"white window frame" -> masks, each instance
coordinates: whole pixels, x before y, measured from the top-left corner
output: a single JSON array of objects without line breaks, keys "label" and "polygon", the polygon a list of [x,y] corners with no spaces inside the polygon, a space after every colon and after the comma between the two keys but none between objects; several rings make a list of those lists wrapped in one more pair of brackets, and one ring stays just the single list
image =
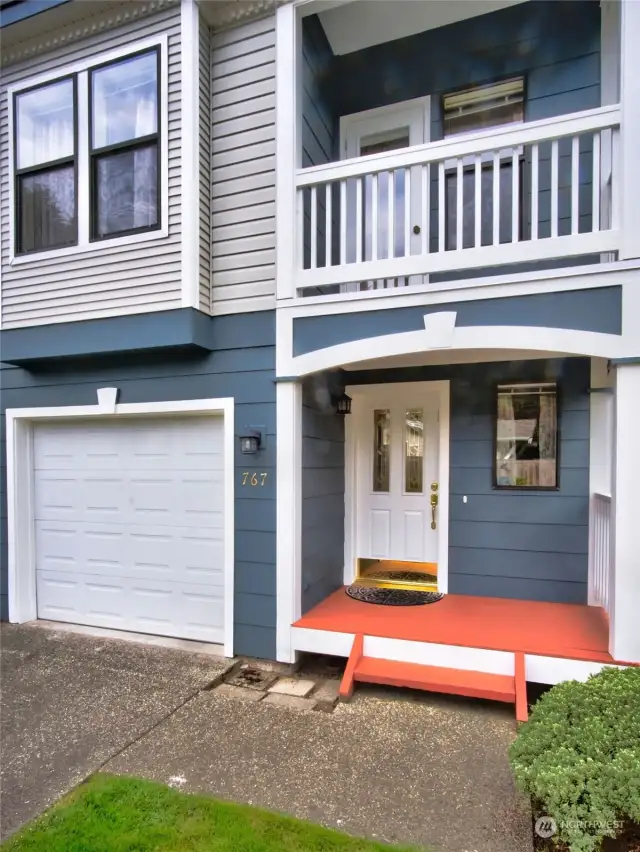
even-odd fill
[{"label": "white window frame", "polygon": [[145,403],[102,404],[98,395],[98,404],[90,405],[16,409],[6,409],[7,440],[8,568],[8,588],[9,620],[13,623],[23,623],[37,619],[36,577],[36,554],[33,523],[34,501],[33,456],[33,429],[39,423],[68,421],[72,423],[103,421],[118,422],[130,417],[143,418],[210,416],[222,416],[224,424],[224,560],[223,564],[224,586],[224,655],[232,658],[234,649],[234,605],[235,455],[234,398],[213,398]]},{"label": "white window frame", "polygon": [[[52,259],[70,257],[87,252],[108,250],[114,247],[161,239],[168,237],[168,39],[166,33],[128,43],[123,46],[24,80],[7,88],[9,103],[9,187],[10,231],[9,264],[14,265],[36,263]],[[160,165],[160,228],[140,233],[90,241],[90,150],[89,127],[89,72],[92,67],[122,60],[130,55],[152,48],[160,48],[160,92],[159,113]],[[15,95],[26,89],[42,86],[72,74],[77,75],[77,187],[78,240],[77,245],[16,255],[14,156],[14,136],[15,120],[14,111]]]}]

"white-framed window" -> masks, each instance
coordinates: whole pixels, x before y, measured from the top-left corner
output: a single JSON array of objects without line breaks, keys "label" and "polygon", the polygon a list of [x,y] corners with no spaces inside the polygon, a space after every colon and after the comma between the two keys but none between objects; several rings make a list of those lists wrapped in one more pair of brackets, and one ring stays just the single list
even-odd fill
[{"label": "white-framed window", "polygon": [[167,114],[167,36],[146,39],[23,82],[10,89],[11,241],[10,262],[20,263],[165,236],[167,232],[168,197]]}]

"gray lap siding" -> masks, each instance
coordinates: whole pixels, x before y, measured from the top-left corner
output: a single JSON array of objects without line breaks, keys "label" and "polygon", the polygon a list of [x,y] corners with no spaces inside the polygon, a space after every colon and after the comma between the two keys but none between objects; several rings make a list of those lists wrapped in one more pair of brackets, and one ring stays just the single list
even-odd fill
[{"label": "gray lap siding", "polygon": [[[3,67],[0,89],[0,140],[1,186],[2,323],[5,330],[73,319],[80,321],[94,317],[127,314],[154,309],[180,308],[181,304],[181,36],[179,3],[173,3],[153,14],[138,13],[130,2],[111,12],[98,14],[80,29],[84,35],[76,36],[74,25],[52,32],[51,44],[59,45]],[[12,84],[28,87],[33,78],[91,58],[99,64],[101,54],[117,48],[135,48],[139,40],[166,34],[168,40],[167,63],[168,187],[167,234],[145,242],[102,246],[60,257],[43,257],[18,264],[9,264],[10,229],[13,218],[9,209],[9,101],[7,87]]]}]

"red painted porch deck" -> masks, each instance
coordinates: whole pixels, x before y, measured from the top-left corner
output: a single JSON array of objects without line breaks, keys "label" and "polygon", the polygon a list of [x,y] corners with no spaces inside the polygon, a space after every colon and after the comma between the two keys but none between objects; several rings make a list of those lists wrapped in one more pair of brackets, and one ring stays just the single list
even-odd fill
[{"label": "red painted porch deck", "polygon": [[357,601],[347,596],[343,589],[339,589],[309,611],[294,623],[294,627],[368,635],[372,636],[512,652],[605,663],[615,662],[608,651],[608,617],[601,607],[470,596],[448,595],[435,604],[412,607],[378,606]]}]

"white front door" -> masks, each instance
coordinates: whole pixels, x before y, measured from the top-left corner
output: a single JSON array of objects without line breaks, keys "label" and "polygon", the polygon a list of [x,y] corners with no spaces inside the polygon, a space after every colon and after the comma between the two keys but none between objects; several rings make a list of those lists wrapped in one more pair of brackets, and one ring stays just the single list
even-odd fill
[{"label": "white front door", "polygon": [[[356,181],[347,181],[347,262],[355,262],[360,256],[363,261],[405,256],[420,253],[422,242],[420,227],[422,220],[422,207],[426,200],[422,198],[421,169],[417,168],[378,173],[375,186],[372,175],[365,177],[363,187],[363,228],[359,231],[354,216],[356,209]],[[346,116],[341,119],[341,146],[342,158],[350,159],[422,144],[429,141],[430,109],[430,98],[426,97]],[[422,282],[424,276],[412,276],[411,278],[387,279],[343,286],[345,290],[378,289]],[[359,232],[362,234],[362,246],[357,245]],[[405,197],[408,193],[408,208],[405,210]],[[411,219],[405,223],[407,214]]]},{"label": "white front door", "polygon": [[439,508],[443,497],[439,474],[439,419],[440,393],[425,383],[407,383],[384,386],[377,385],[374,390],[355,393],[352,408],[354,421],[356,482],[355,559],[374,559],[438,564]]}]

